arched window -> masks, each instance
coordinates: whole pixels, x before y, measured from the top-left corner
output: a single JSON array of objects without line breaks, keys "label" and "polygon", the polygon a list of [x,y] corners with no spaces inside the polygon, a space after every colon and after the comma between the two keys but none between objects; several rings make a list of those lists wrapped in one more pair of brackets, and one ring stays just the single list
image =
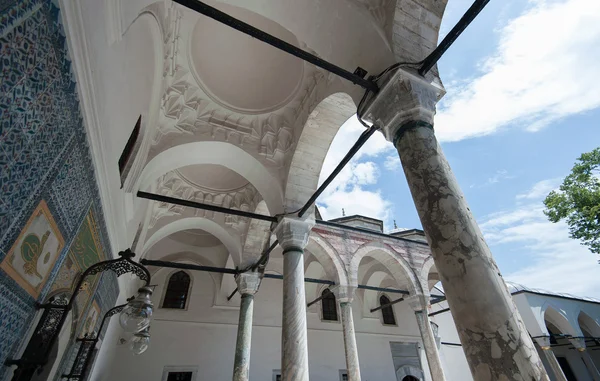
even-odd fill
[{"label": "arched window", "polygon": [[185,308],[189,290],[190,282],[190,277],[185,271],[178,271],[171,275],[168,281],[167,287],[163,302],[162,308],[184,309]]},{"label": "arched window", "polygon": [[[384,307],[380,310],[382,311],[383,323],[387,325],[396,325],[395,317],[394,315],[393,308],[391,305]],[[390,299],[386,296],[381,294],[380,299],[380,306],[382,306],[390,303]]]},{"label": "arched window", "polygon": [[419,379],[413,376],[409,376],[411,375],[404,377],[402,381],[419,381]]},{"label": "arched window", "polygon": [[322,319],[329,321],[338,321],[336,301],[335,295],[328,289],[324,289],[321,295],[323,297],[322,301]]}]

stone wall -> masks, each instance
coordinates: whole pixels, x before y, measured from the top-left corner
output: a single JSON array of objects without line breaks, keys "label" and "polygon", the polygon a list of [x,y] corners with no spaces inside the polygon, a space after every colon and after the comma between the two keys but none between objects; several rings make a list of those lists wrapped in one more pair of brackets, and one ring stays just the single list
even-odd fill
[{"label": "stone wall", "polygon": [[[0,4],[0,325],[0,364],[10,357],[18,357],[25,345],[36,315],[33,303],[46,301],[50,296],[62,294],[69,295],[74,277],[95,262],[112,257],[85,131],[80,113],[79,104],[59,10],[51,0],[2,0]],[[118,294],[118,286],[114,274],[104,274],[101,278],[91,279],[86,290],[77,298],[69,343],[86,328],[98,326],[105,311],[113,306]],[[8,379],[11,368],[1,366],[0,379]]]}]

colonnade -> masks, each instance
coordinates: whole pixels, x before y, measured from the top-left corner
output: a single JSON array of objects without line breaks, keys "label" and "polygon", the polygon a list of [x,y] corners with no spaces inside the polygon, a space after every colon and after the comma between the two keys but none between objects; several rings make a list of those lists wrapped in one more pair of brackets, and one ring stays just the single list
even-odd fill
[{"label": "colonnade", "polygon": [[[503,380],[549,380],[546,372],[488,247],[434,134],[433,119],[436,104],[443,94],[443,89],[435,84],[435,77],[425,77],[402,69],[398,69],[381,80],[385,82],[377,95],[370,100],[363,115],[366,120],[380,127],[386,137],[396,147],[445,292],[448,303],[473,377],[476,381]],[[282,381],[308,381],[308,362],[305,294],[303,277],[304,249],[314,222],[306,218],[282,217],[274,231],[283,249],[284,258],[282,344]],[[443,381],[445,378],[427,315],[425,297],[415,295],[411,305],[415,311],[433,381]],[[351,309],[353,290],[346,290],[346,295],[339,296],[349,381],[361,380]],[[248,380],[248,361],[236,350],[235,380]],[[245,332],[251,329],[245,316],[252,304],[242,304],[239,330]],[[238,345],[249,345],[249,334],[238,334]],[[236,371],[240,367],[245,367],[245,371]]]}]

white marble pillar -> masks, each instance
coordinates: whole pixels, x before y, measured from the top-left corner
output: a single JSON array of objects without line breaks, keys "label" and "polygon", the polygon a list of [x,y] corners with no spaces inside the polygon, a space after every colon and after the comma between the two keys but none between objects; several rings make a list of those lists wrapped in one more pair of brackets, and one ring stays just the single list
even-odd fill
[{"label": "white marble pillar", "polygon": [[388,140],[393,142],[398,151],[404,171],[444,289],[473,377],[477,381],[502,380],[547,380],[549,379],[489,249],[434,134],[433,127],[433,117],[437,101],[443,94],[443,89],[435,85],[433,77],[422,78],[415,73],[400,69],[386,76],[387,81],[374,99],[370,101],[364,113],[365,119],[380,126]]},{"label": "white marble pillar", "polygon": [[425,352],[431,376],[433,381],[444,381],[446,380],[435,337],[431,325],[427,310],[427,306],[429,305],[429,298],[421,295],[414,295],[408,298],[405,298],[411,307],[415,312],[415,316],[417,321]]},{"label": "white marble pillar", "polygon": [[535,340],[539,346],[547,361],[551,369],[553,374],[556,381],[567,381],[566,377],[554,353],[551,349],[550,339],[548,335],[545,337],[536,337]]},{"label": "white marble pillar", "polygon": [[236,275],[236,280],[241,299],[236,346],[234,364],[233,377],[233,381],[249,381],[249,371],[251,347],[251,339],[253,319],[253,311],[254,295],[257,291],[261,280],[259,272],[248,272]]},{"label": "white marble pillar", "polygon": [[600,374],[597,368],[586,349],[585,339],[577,337],[575,338],[570,338],[569,340],[573,345],[580,353],[583,360],[590,375],[594,381],[600,381]]},{"label": "white marble pillar", "polygon": [[274,231],[283,250],[283,260],[284,264],[283,275],[283,288],[282,343],[281,347],[282,353],[281,365],[282,381],[309,381],[307,334],[305,288],[304,281],[304,248],[308,242],[308,236],[314,224],[314,218],[303,219],[292,217],[282,217]]},{"label": "white marble pillar", "polygon": [[583,360],[591,375],[594,381],[600,381],[600,373],[589,353],[587,350],[582,350],[581,353]]},{"label": "white marble pillar", "polygon": [[353,318],[352,302],[354,295],[355,287],[351,286],[341,286],[336,289],[336,298],[339,302],[343,333],[345,352],[346,366],[348,378],[348,381],[360,381],[361,379],[358,352],[356,341]]}]

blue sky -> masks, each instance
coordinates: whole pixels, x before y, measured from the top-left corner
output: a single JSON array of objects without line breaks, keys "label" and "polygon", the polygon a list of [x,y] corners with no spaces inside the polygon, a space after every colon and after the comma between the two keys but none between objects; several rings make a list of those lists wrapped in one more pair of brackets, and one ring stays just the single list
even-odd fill
[{"label": "blue sky", "polygon": [[[543,1],[493,0],[438,63],[447,94],[439,104],[435,122],[436,134],[505,278],[531,287],[600,298],[600,258],[569,237],[565,224],[551,224],[543,214],[543,198],[560,184],[579,155],[600,146],[600,53],[600,2],[581,0]],[[326,219],[340,217],[344,207],[346,214],[361,214],[383,219],[387,230],[392,229],[394,219],[399,227],[421,227],[395,149],[378,133],[365,146],[318,201],[320,210]],[[326,177],[363,130],[352,118],[343,126],[332,144],[321,177]],[[450,0],[439,36],[444,36],[471,4],[473,0]]]}]

